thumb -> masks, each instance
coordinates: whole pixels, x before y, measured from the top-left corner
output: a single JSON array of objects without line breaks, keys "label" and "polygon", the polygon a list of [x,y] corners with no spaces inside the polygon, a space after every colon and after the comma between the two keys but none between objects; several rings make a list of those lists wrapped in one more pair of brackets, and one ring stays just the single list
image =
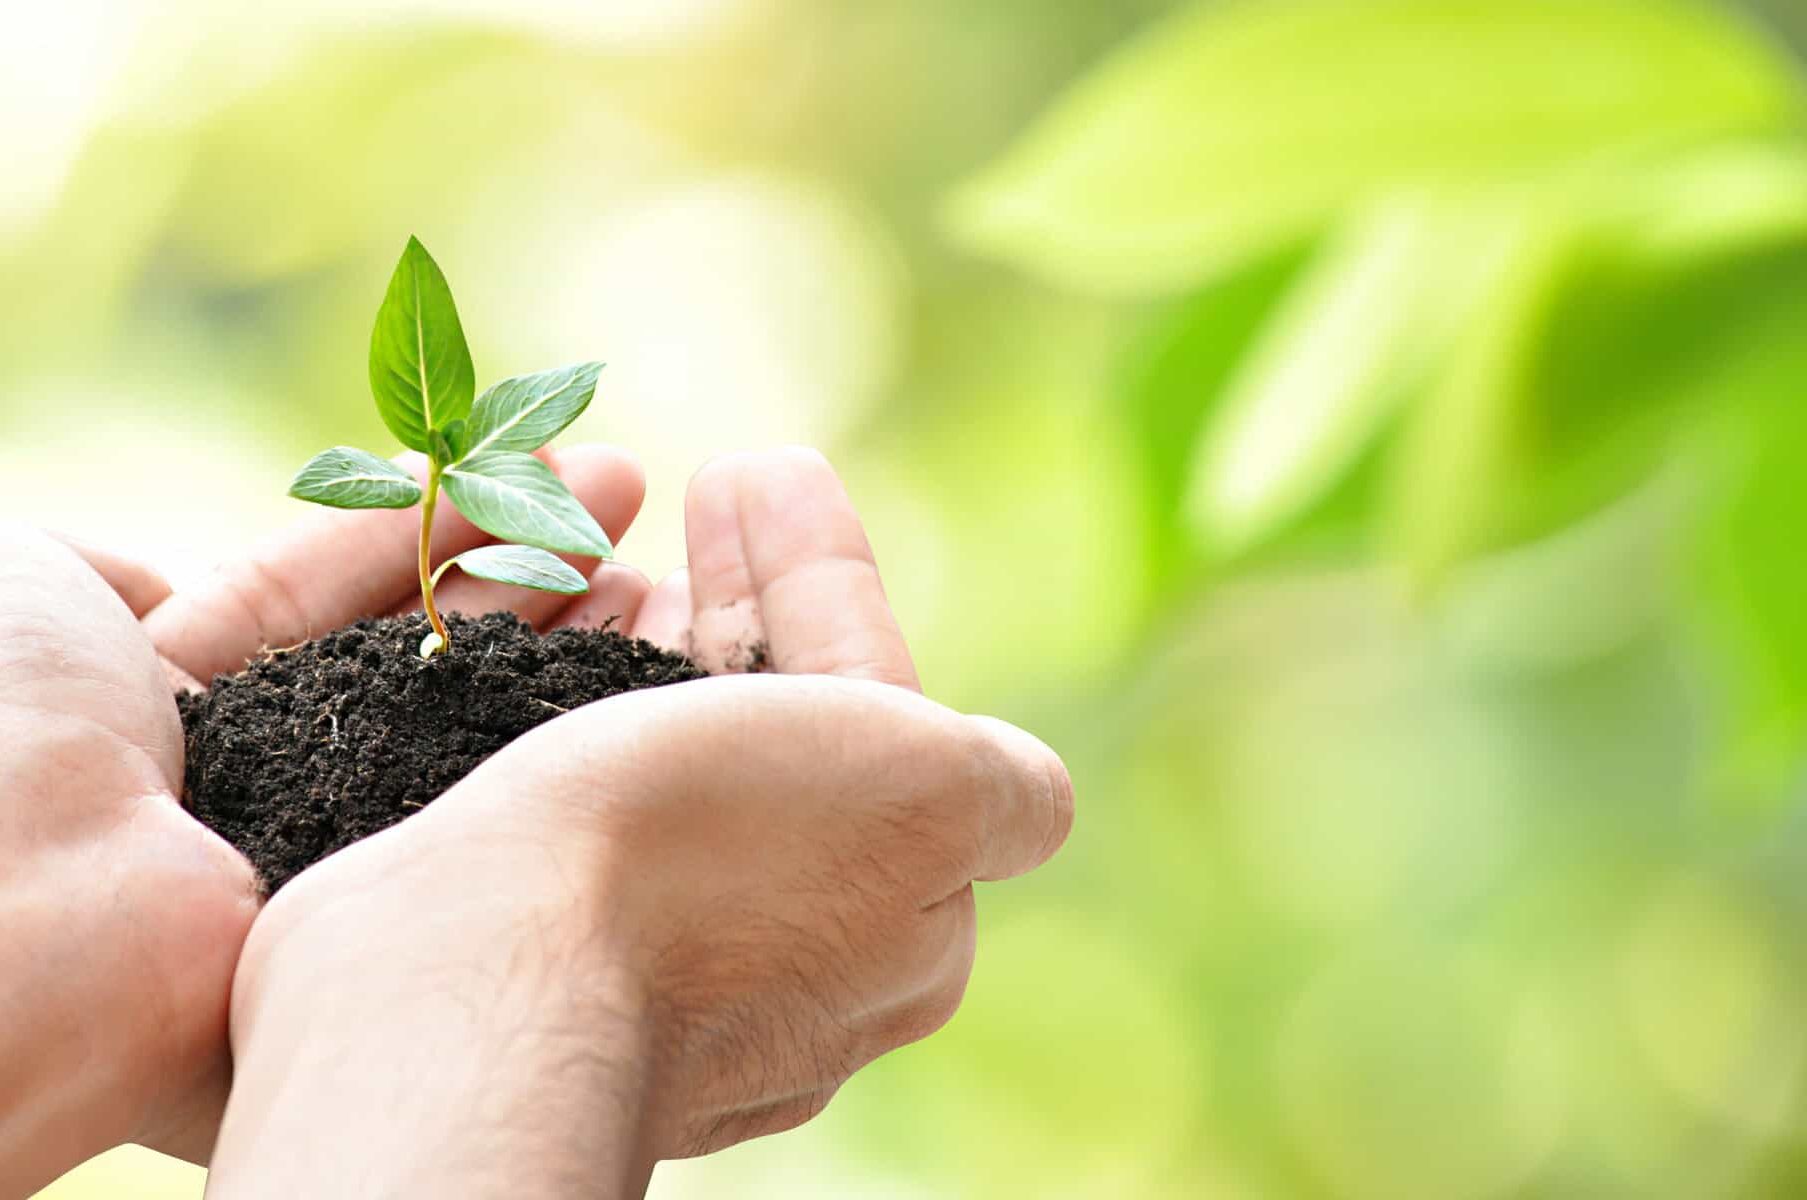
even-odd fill
[{"label": "thumb", "polygon": [[1065,764],[1044,742],[1020,728],[990,717],[969,717],[991,747],[996,769],[1004,783],[988,792],[977,881],[998,881],[1025,874],[1043,865],[1062,847],[1071,832],[1075,811],[1074,790]]}]

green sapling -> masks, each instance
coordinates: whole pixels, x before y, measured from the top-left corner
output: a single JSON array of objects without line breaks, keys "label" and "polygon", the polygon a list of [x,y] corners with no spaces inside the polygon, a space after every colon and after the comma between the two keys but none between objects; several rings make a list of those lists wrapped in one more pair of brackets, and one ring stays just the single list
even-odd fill
[{"label": "green sapling", "polygon": [[[403,445],[428,456],[426,486],[394,463],[357,448],[337,447],[315,457],[296,475],[288,494],[313,503],[349,509],[421,507],[418,565],[423,607],[431,627],[419,650],[426,660],[450,649],[450,636],[435,603],[435,584],[454,563],[473,577],[572,596],[587,591],[586,579],[552,551],[608,559],[614,551],[605,532],[548,467],[531,454],[573,422],[590,404],[602,364],[591,362],[500,381],[474,400],[474,369],[448,283],[420,241],[411,237],[391,280],[372,333],[368,373],[379,416]],[[481,547],[432,566],[430,534],[440,489],[471,523],[509,544]]]}]

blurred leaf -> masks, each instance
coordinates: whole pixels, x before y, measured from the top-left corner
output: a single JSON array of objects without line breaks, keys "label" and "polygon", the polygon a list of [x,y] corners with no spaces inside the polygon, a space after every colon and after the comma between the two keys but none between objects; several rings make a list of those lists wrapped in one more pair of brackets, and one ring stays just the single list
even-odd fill
[{"label": "blurred leaf", "polygon": [[1390,536],[1424,583],[1469,557],[1542,537],[1592,514],[1643,484],[1685,447],[1688,433],[1716,409],[1763,395],[1778,355],[1789,356],[1807,283],[1807,160],[1794,155],[1739,153],[1599,180],[1598,189],[1538,204],[1545,228],[1526,248],[1503,293],[1473,317],[1459,354],[1413,419],[1408,461],[1400,463]]},{"label": "blurred leaf", "polygon": [[516,545],[498,545],[482,547],[464,552],[448,562],[446,567],[454,563],[467,574],[486,580],[558,594],[575,595],[588,592],[588,585],[583,575],[555,555],[533,547]]},{"label": "blurred leaf", "polygon": [[1520,248],[1496,280],[1494,292],[1458,340],[1450,363],[1413,412],[1393,471],[1395,492],[1388,536],[1418,585],[1435,584],[1453,567],[1494,540],[1498,515],[1497,494],[1519,451],[1529,363],[1545,332],[1569,263],[1570,240],[1566,234],[1526,226],[1519,232]]},{"label": "blurred leaf", "polygon": [[1310,231],[1338,212],[1400,186],[1468,188],[1522,180],[1528,175],[1721,136],[1793,126],[1800,115],[1800,90],[1781,55],[1718,8],[1677,0],[1370,0],[1245,2],[1194,6],[1136,39],[1072,89],[996,164],[955,194],[949,220],[963,239],[1066,286],[1121,292],[1163,291],[1195,281],[1224,262]]},{"label": "blurred leaf", "polygon": [[1489,215],[1452,211],[1423,198],[1401,199],[1383,205],[1349,225],[1294,288],[1253,345],[1195,450],[1187,503],[1190,518],[1213,548],[1234,555],[1272,534],[1336,485],[1442,357],[1500,270],[1513,243],[1495,232],[1504,225]]},{"label": "blurred leaf", "polygon": [[339,447],[321,453],[304,465],[291,484],[288,495],[305,501],[345,509],[405,509],[421,501],[422,491],[415,478],[393,463],[357,448]]},{"label": "blurred leaf", "polygon": [[1192,450],[1247,349],[1310,258],[1307,249],[1291,249],[1253,262],[1152,316],[1124,353],[1119,390],[1140,468],[1135,474],[1142,486],[1148,561],[1156,593],[1182,587],[1198,561],[1192,537],[1180,519],[1191,466]]},{"label": "blurred leaf", "polygon": [[493,451],[463,460],[442,475],[446,492],[460,512],[478,527],[499,538],[552,551],[606,558],[613,554],[607,534],[547,466],[529,454],[509,451]]},{"label": "blurred leaf", "polygon": [[462,453],[474,455],[491,450],[531,451],[543,446],[580,416],[591,402],[602,363],[591,362],[504,380],[488,388],[476,402],[463,437],[467,446]]},{"label": "blurred leaf", "polygon": [[1755,252],[1807,239],[1807,146],[1796,140],[1772,142],[1734,143],[1659,165],[1638,182],[1602,181],[1602,199],[1632,253],[1656,262],[1694,261]]},{"label": "blurred leaf", "polygon": [[440,269],[418,240],[411,237],[395,270],[373,327],[369,363],[370,382],[379,412],[387,426],[406,447],[429,453],[434,449],[428,434],[469,413],[474,392],[474,369],[449,285]]},{"label": "blurred leaf", "polygon": [[1710,427],[1719,461],[1717,499],[1702,512],[1695,549],[1703,637],[1715,650],[1724,705],[1723,745],[1709,782],[1721,800],[1746,811],[1775,805],[1787,785],[1800,783],[1807,765],[1807,484],[1807,409],[1802,392],[1807,366],[1807,287],[1796,288],[1793,312],[1778,312],[1770,323],[1773,340],[1767,353],[1748,359],[1740,386],[1749,404],[1723,409]]}]

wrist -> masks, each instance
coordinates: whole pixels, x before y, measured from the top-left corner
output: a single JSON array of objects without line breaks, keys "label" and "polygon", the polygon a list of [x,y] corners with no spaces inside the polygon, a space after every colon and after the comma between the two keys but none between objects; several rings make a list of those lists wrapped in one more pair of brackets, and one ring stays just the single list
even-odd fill
[{"label": "wrist", "polygon": [[610,917],[570,890],[580,875],[557,864],[558,853],[536,843],[448,838],[429,814],[343,852],[287,886],[261,917],[242,960],[233,998],[232,1036],[237,1075],[213,1166],[213,1188],[220,1196],[349,1194],[359,1188],[463,1198],[522,1195],[641,1195],[653,1164],[646,1120],[655,1064],[645,993]]}]

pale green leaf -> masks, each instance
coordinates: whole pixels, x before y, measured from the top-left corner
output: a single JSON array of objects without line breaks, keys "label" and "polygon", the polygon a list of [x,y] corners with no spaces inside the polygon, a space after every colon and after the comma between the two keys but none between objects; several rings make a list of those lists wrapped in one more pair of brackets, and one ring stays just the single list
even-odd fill
[{"label": "pale green leaf", "polygon": [[552,551],[600,557],[610,557],[613,550],[605,532],[549,468],[531,455],[512,451],[491,451],[465,459],[443,473],[443,484],[452,502],[473,524],[499,538]]},{"label": "pale green leaf", "polygon": [[485,580],[547,592],[569,595],[583,594],[589,590],[584,576],[557,556],[535,547],[520,545],[494,545],[463,552],[451,561],[467,574]]},{"label": "pale green leaf", "polygon": [[344,509],[407,508],[421,501],[422,489],[412,476],[392,462],[355,448],[337,447],[317,455],[302,468],[291,484],[288,495],[310,502]]},{"label": "pale green leaf", "polygon": [[1224,263],[1320,228],[1332,215],[1398,188],[1472,191],[1680,144],[1799,125],[1802,92],[1783,54],[1718,6],[1674,0],[1369,0],[1338,3],[1304,0],[1247,0],[1190,7],[1132,42],[1061,98],[1006,155],[953,197],[949,220],[966,241],[1051,279],[1083,289],[1143,293],[1188,285]]},{"label": "pale green leaf", "polygon": [[1135,452],[1142,514],[1144,551],[1151,581],[1159,593],[1191,590],[1202,564],[1195,532],[1184,520],[1188,479],[1203,430],[1217,418],[1226,388],[1246,358],[1247,349],[1293,289],[1312,257],[1304,252],[1264,257],[1217,279],[1176,305],[1162,307],[1123,349],[1113,407],[1119,411]]},{"label": "pale green leaf", "polygon": [[474,455],[493,450],[532,451],[544,445],[578,418],[591,402],[603,363],[591,362],[504,380],[487,389],[475,403],[464,435],[465,454]]},{"label": "pale green leaf", "polygon": [[[1807,770],[1807,582],[1807,560],[1801,532],[1807,528],[1807,487],[1803,486],[1803,463],[1807,461],[1807,408],[1801,404],[1800,380],[1807,375],[1807,337],[1773,340],[1764,370],[1747,374],[1739,383],[1751,406],[1722,410],[1709,442],[1719,460],[1713,497],[1701,507],[1692,562],[1696,626],[1707,647],[1720,709],[1722,742],[1710,766],[1709,782],[1720,802],[1749,811],[1764,811],[1798,790]],[[1796,329],[1807,313],[1795,312]]]},{"label": "pale green leaf", "polygon": [[1422,588],[1437,585],[1464,559],[1499,542],[1501,535],[1500,495],[1514,474],[1532,433],[1526,427],[1532,375],[1574,260],[1575,235],[1571,230],[1530,226],[1520,231],[1521,244],[1498,279],[1488,303],[1461,334],[1448,365],[1414,411],[1394,470],[1393,517],[1388,533],[1413,580]]},{"label": "pale green leaf", "polygon": [[1706,416],[1766,392],[1777,366],[1800,339],[1803,288],[1807,288],[1807,168],[1798,157],[1750,149],[1621,174],[1617,187],[1584,190],[1540,206],[1548,218],[1543,249],[1528,245],[1508,256],[1512,266],[1465,319],[1456,355],[1425,396],[1401,463],[1393,532],[1420,574],[1433,576],[1465,559],[1547,536],[1612,504],[1688,453]]},{"label": "pale green leaf", "polygon": [[1421,197],[1381,205],[1334,240],[1284,301],[1228,384],[1219,409],[1197,443],[1187,503],[1191,520],[1217,551],[1239,553],[1272,534],[1336,485],[1441,359],[1515,244],[1496,233],[1510,225],[1487,216],[1450,212]]},{"label": "pale green leaf", "polygon": [[430,454],[433,448],[430,431],[443,429],[469,412],[474,394],[474,369],[450,289],[442,272],[418,240],[411,237],[394,273],[373,328],[369,361],[369,376],[376,405],[386,425],[405,446]]}]

